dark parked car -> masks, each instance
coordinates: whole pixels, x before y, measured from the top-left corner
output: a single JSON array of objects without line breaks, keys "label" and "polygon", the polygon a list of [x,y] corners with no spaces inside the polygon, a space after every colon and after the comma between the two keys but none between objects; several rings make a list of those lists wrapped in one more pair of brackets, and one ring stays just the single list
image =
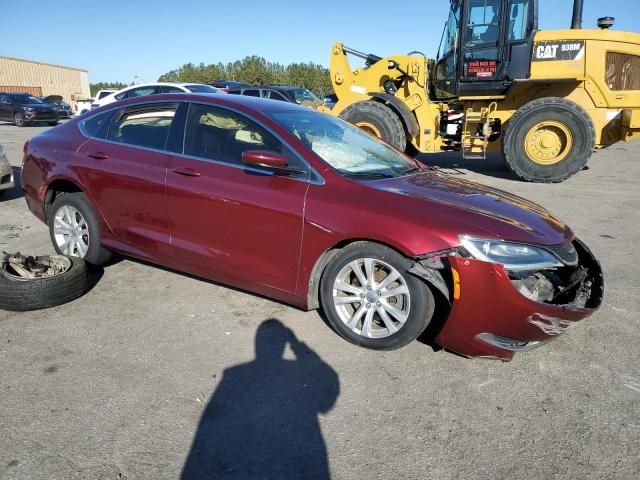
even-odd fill
[{"label": "dark parked car", "polygon": [[208,84],[219,89],[226,92],[230,89],[239,89],[245,87],[249,87],[250,85],[243,82],[234,81],[226,80],[218,80]]},{"label": "dark parked car", "polygon": [[373,349],[394,349],[405,345],[426,332],[436,343],[466,356],[511,359],[514,353],[543,345],[593,313],[602,304],[603,282],[600,264],[570,229],[542,207],[505,192],[447,176],[427,168],[347,123],[333,117],[288,103],[228,95],[168,94],[128,100],[105,106],[32,139],[26,146],[21,180],[29,209],[48,225],[55,250],[96,264],[105,264],[113,251],[252,291],[307,309],[322,307],[335,331],[350,342]]},{"label": "dark parked car", "polygon": [[228,89],[227,93],[232,94],[266,98],[274,100],[278,100],[298,104],[306,104],[317,106],[323,102],[309,90],[305,88],[284,86],[246,86],[241,88],[233,88]]},{"label": "dark parked car", "polygon": [[58,116],[55,106],[49,103],[45,103],[38,97],[25,93],[0,93],[0,120],[9,121],[13,122],[16,126],[20,127],[37,122],[46,122],[50,125],[56,125],[58,121]]},{"label": "dark parked car", "polygon": [[73,114],[71,105],[65,102],[64,101],[62,96],[58,95],[50,95],[45,97],[39,97],[44,103],[48,103],[54,105],[58,118],[70,118]]}]

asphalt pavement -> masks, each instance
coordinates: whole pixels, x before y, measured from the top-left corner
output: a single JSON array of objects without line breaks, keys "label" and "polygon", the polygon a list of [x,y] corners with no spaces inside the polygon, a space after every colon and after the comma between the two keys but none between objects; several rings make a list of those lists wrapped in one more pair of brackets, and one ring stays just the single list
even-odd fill
[{"label": "asphalt pavement", "polygon": [[[606,277],[606,301],[598,313],[546,347],[517,356],[512,363],[466,359],[416,342],[401,350],[385,353],[367,351],[344,342],[324,324],[317,312],[305,312],[247,293],[127,259],[106,268],[94,289],[81,299],[60,307],[29,313],[0,312],[0,479],[166,479],[185,478],[237,478],[240,464],[264,479],[632,479],[640,478],[640,251],[640,142],[618,145],[595,153],[589,168],[561,185],[540,185],[518,182],[506,170],[499,155],[483,161],[461,162],[458,155],[442,154],[421,157],[448,173],[513,192],[543,205],[567,222],[602,262]],[[42,254],[52,252],[47,228],[28,211],[19,187],[0,201],[0,250]],[[47,129],[0,124],[0,141],[18,175],[24,141]],[[316,476],[300,476],[298,472],[311,470]]]}]

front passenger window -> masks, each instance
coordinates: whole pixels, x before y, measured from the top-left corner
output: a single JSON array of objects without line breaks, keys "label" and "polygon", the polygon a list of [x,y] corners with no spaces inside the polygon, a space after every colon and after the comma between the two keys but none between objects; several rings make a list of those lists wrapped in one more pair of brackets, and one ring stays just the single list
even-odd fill
[{"label": "front passenger window", "polygon": [[176,112],[177,107],[175,104],[169,105],[155,105],[138,106],[122,110],[118,113],[114,122],[109,131],[108,139],[114,141],[131,145],[157,149],[165,149],[166,144],[172,122]]},{"label": "front passenger window", "polygon": [[254,122],[238,114],[219,108],[206,105],[192,104],[187,118],[184,152],[187,155],[216,160],[231,164],[242,165],[242,152],[249,150],[268,150],[283,153],[283,146],[276,138]]}]

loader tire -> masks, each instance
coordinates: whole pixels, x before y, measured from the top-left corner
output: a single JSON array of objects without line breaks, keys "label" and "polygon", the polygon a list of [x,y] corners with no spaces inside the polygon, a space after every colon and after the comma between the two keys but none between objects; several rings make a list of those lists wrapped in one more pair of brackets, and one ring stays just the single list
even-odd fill
[{"label": "loader tire", "polygon": [[406,151],[407,145],[407,137],[402,122],[396,113],[390,108],[384,104],[374,101],[361,101],[353,104],[346,108],[338,117],[358,127],[367,133],[383,140],[402,152]]},{"label": "loader tire", "polygon": [[595,128],[589,115],[578,105],[562,98],[551,97],[535,100],[521,107],[508,121],[503,142],[503,152],[508,168],[523,181],[542,183],[559,183],[574,175],[585,167],[593,151],[595,143]]}]

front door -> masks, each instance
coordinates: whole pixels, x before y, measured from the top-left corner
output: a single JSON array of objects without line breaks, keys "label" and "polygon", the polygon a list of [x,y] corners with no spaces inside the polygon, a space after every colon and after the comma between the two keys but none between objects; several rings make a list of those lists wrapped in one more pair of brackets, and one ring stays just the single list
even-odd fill
[{"label": "front door", "polygon": [[[295,290],[301,248],[304,204],[308,186],[308,167],[283,144],[261,126],[240,114],[209,105],[192,104],[187,118],[184,145],[184,155],[175,155],[170,162],[167,179],[167,204],[170,219],[174,260],[189,270],[231,283],[255,283],[290,292]],[[277,151],[288,156],[290,163],[306,173],[297,176],[283,176],[268,170],[244,166],[242,159],[242,152],[255,149]]]},{"label": "front door", "polygon": [[171,253],[168,219],[165,202],[165,177],[171,154],[165,150],[177,108],[176,104],[152,104],[124,108],[115,114],[105,138],[95,137],[82,145],[77,154],[83,166],[82,173],[85,184],[91,186],[90,194],[114,235],[117,244],[109,246],[123,248],[133,255],[150,260],[160,260],[170,257]]},{"label": "front door", "polygon": [[13,106],[11,100],[9,96],[5,94],[0,94],[0,120],[4,120],[8,121],[12,120]]}]

